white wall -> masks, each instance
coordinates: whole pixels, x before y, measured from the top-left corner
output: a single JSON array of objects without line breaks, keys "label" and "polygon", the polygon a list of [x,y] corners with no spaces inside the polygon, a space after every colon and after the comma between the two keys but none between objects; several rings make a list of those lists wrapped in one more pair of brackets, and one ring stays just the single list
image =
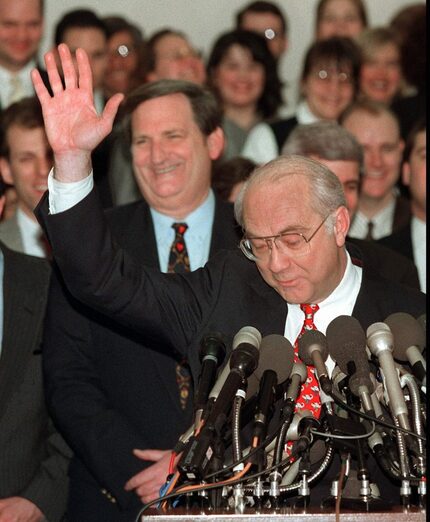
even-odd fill
[{"label": "white wall", "polygon": [[[162,27],[170,27],[181,30],[188,34],[191,42],[207,56],[213,42],[220,33],[233,28],[235,12],[250,0],[87,0],[45,0],[46,12],[45,36],[42,47],[44,53],[52,44],[54,25],[64,13],[70,10],[84,7],[92,9],[100,15],[122,15],[142,28],[146,37]],[[286,13],[289,21],[290,31],[290,46],[287,54],[280,65],[280,74],[282,79],[290,83],[292,91],[289,97],[290,105],[295,105],[295,84],[300,73],[303,56],[313,37],[315,7],[318,0],[275,0]],[[386,24],[399,9],[420,0],[367,0],[366,3],[370,26]]]}]

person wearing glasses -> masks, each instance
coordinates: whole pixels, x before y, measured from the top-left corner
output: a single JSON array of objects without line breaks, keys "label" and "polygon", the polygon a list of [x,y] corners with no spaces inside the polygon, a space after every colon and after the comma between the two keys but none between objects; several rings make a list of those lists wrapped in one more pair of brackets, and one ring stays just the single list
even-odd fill
[{"label": "person wearing glasses", "polygon": [[[323,334],[331,321],[340,315],[354,315],[365,329],[376,321],[382,321],[392,312],[403,311],[419,317],[425,310],[425,296],[418,291],[387,282],[352,261],[353,257],[344,247],[350,221],[342,186],[337,177],[322,164],[301,156],[283,156],[257,169],[247,181],[235,203],[235,215],[244,232],[239,249],[221,252],[200,270],[185,275],[163,274],[141,265],[115,245],[92,186],[91,167],[91,149],[109,132],[122,96],[116,95],[110,99],[103,114],[99,117],[93,109],[88,90],[91,84],[91,72],[85,51],[78,52],[79,73],[75,72],[68,46],[60,46],[59,50],[66,79],[66,88],[62,87],[52,53],[47,53],[45,60],[54,93],[53,98],[49,95],[37,71],[33,71],[33,82],[43,108],[48,137],[54,153],[54,168],[49,178],[49,191],[42,199],[36,212],[52,243],[54,255],[67,285],[74,296],[129,328],[187,355],[195,382],[199,374],[199,345],[203,334],[216,330],[224,333],[229,347],[235,334],[245,325],[255,326],[263,336],[275,333],[283,335],[293,343],[303,325],[304,315],[300,305],[318,305],[314,324]],[[330,495],[330,483],[339,470],[335,463],[329,472],[312,488],[311,505]],[[372,477],[377,483],[383,498],[395,498],[399,490],[368,459]],[[169,171],[159,175],[169,184]],[[69,101],[71,97],[77,101],[72,111]],[[329,373],[335,364],[329,361]]]},{"label": "person wearing glasses", "polygon": [[311,45],[306,54],[300,81],[301,89],[301,98],[294,116],[269,123],[261,123],[252,129],[243,148],[243,155],[258,164],[264,163],[278,156],[291,131],[299,124],[308,124],[323,120],[336,121],[340,115],[357,96],[360,66],[361,62],[359,48],[351,39],[343,37],[334,37],[319,41]]},{"label": "person wearing glasses", "polygon": [[108,38],[107,42],[108,54],[108,62],[103,81],[104,96],[107,98],[118,92],[127,94],[145,81],[145,45],[141,29],[124,18],[119,16],[111,16],[102,18],[107,28]]}]

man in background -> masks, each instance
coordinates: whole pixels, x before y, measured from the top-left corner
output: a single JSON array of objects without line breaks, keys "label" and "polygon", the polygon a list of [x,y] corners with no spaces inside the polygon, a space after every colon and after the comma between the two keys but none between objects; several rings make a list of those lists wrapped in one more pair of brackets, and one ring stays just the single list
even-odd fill
[{"label": "man in background", "polygon": [[0,116],[0,168],[4,181],[15,188],[17,195],[17,211],[8,219],[0,222],[0,238],[9,249],[39,257],[49,257],[49,247],[41,228],[34,216],[33,211],[47,187],[47,177],[53,163],[52,156],[52,151],[47,140],[40,103],[36,97],[29,97],[15,103],[8,107]]},{"label": "man in background", "polygon": [[[61,522],[66,508],[67,488],[67,470],[70,452],[60,435],[55,430],[46,408],[43,387],[42,362],[42,335],[50,272],[49,264],[45,260],[12,251],[0,241],[0,449],[0,521],[39,522]],[[4,184],[0,177],[0,216],[4,206]]]},{"label": "man in background", "polygon": [[402,173],[402,181],[409,189],[411,200],[411,218],[405,227],[380,240],[382,244],[394,249],[413,260],[418,269],[421,291],[426,292],[426,177],[426,121],[422,118],[412,129],[406,143]]},{"label": "man in background", "polygon": [[[43,32],[43,0],[0,0],[0,86],[0,108],[4,109],[13,103],[25,97],[34,95],[34,91],[30,76],[31,70],[37,66],[37,55]],[[46,82],[46,73],[41,70],[44,81]]]},{"label": "man in background", "polygon": [[[168,350],[173,347],[160,345],[159,340],[137,335],[78,303],[60,284],[61,278],[54,278],[50,292],[44,358],[48,400],[62,433],[76,453],[70,468],[70,497],[67,515],[71,522],[115,522],[132,520],[149,495],[156,495],[168,472],[170,450],[192,421],[193,383],[184,360]],[[222,248],[236,248],[239,240],[231,205],[217,200],[210,188],[211,164],[221,153],[224,141],[219,110],[213,95],[190,82],[164,80],[141,87],[130,96],[125,107],[127,115],[127,138],[137,183],[141,192],[140,201],[111,210],[108,215],[116,241],[136,259],[163,272],[195,270]],[[181,263],[172,262],[172,245],[179,240]],[[176,221],[178,230],[187,227],[180,240],[172,227]]]},{"label": "man in background", "polygon": [[409,200],[400,195],[397,186],[399,180],[404,143],[400,136],[399,124],[394,113],[383,105],[364,100],[354,104],[348,108],[341,118],[341,125],[354,136],[363,148],[364,156],[364,165],[362,183],[358,209],[354,217],[349,234],[352,237],[371,240],[376,240],[389,235],[393,232],[403,227],[408,222],[410,214]]},{"label": "man in background", "polygon": [[[344,190],[345,198],[351,221],[353,220],[358,207],[363,168],[363,149],[352,134],[336,123],[323,121],[296,127],[289,137],[282,150],[282,154],[298,154],[312,158],[327,166],[339,178]],[[371,268],[384,278],[418,289],[420,288],[417,270],[413,263],[407,257],[373,242],[347,236],[348,243],[358,247],[357,256],[362,258],[361,263]]]}]

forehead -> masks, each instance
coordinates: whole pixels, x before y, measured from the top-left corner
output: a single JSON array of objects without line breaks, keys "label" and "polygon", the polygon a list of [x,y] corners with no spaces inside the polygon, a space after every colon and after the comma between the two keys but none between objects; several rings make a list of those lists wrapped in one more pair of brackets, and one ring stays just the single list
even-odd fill
[{"label": "forehead", "polygon": [[328,14],[332,15],[347,14],[352,14],[357,15],[359,14],[358,9],[354,3],[349,0],[329,0],[325,5],[322,14],[323,16]]},{"label": "forehead", "polygon": [[115,33],[109,38],[108,43],[109,47],[111,48],[115,48],[119,46],[121,44],[125,44],[130,45],[128,44],[133,43],[133,38],[129,31],[125,30],[121,31],[119,31]]},{"label": "forehead", "polygon": [[255,61],[250,50],[248,48],[236,43],[234,43],[228,47],[225,51],[222,60],[230,60],[237,59],[249,61]]},{"label": "forehead", "polygon": [[265,12],[259,13],[250,11],[244,14],[242,21],[241,27],[244,29],[255,30],[255,31],[264,33],[265,29],[271,28],[278,32],[282,30],[282,22],[281,18],[273,13],[269,12]]},{"label": "forehead", "polygon": [[345,183],[349,181],[358,181],[360,177],[360,167],[359,163],[355,161],[337,160],[328,160],[323,158],[315,157],[315,159],[326,166],[337,176],[341,183]]},{"label": "forehead", "polygon": [[74,52],[78,47],[82,47],[86,51],[96,48],[103,48],[106,44],[106,38],[103,32],[99,28],[93,27],[71,27],[65,31],[63,38],[63,42],[67,44]]},{"label": "forehead", "polygon": [[40,20],[42,17],[41,5],[40,0],[0,0],[0,21],[13,21],[24,22],[32,20]]},{"label": "forehead", "polygon": [[187,48],[191,50],[191,46],[188,41],[184,38],[178,35],[169,34],[162,37],[157,41],[154,47],[154,52],[157,54],[165,54],[171,52],[175,52],[179,49]]},{"label": "forehead", "polygon": [[173,127],[179,127],[186,128],[195,127],[200,133],[200,131],[195,121],[191,104],[186,96],[181,93],[175,93],[148,100],[143,102],[133,111],[131,121],[133,131],[138,126],[146,126],[156,128],[161,124]]},{"label": "forehead", "polygon": [[27,148],[36,146],[43,142],[43,143],[47,142],[45,131],[43,126],[40,126],[31,128],[25,127],[19,124],[12,124],[8,129],[6,134],[8,146],[9,146],[10,152],[16,151],[20,151]]},{"label": "forehead", "polygon": [[301,228],[306,227],[316,213],[312,210],[311,205],[308,180],[303,175],[289,175],[276,180],[261,179],[251,184],[245,194],[243,202],[243,213],[246,230],[254,235],[269,235],[278,233],[288,227],[296,227]]},{"label": "forehead", "polygon": [[357,137],[359,142],[367,136],[373,136],[373,141],[376,137],[380,139],[391,139],[395,141],[399,139],[399,127],[395,118],[388,113],[384,112],[380,114],[372,114],[366,111],[357,110],[348,116],[343,123],[344,127]]}]

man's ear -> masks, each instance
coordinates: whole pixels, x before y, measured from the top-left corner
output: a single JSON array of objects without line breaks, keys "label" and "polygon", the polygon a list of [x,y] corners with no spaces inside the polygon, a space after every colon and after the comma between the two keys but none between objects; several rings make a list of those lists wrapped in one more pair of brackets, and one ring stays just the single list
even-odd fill
[{"label": "man's ear", "polygon": [[14,181],[12,175],[9,162],[5,157],[0,157],[0,173],[5,183],[9,184],[10,185],[14,185]]},{"label": "man's ear", "polygon": [[345,243],[346,238],[350,225],[350,218],[348,210],[345,206],[341,206],[336,210],[335,214],[334,233],[337,245],[342,247]]},{"label": "man's ear", "polygon": [[218,159],[221,155],[224,149],[225,142],[225,138],[224,133],[221,127],[217,127],[207,138],[207,143],[210,159],[214,160]]}]

